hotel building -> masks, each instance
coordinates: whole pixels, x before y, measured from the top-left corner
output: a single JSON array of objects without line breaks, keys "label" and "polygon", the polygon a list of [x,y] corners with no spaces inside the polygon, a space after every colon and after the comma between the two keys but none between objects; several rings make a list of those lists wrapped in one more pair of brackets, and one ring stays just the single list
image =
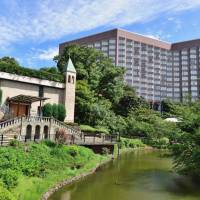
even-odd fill
[{"label": "hotel building", "polygon": [[127,84],[135,88],[137,95],[143,97],[149,101],[154,102],[159,102],[167,98],[177,101],[182,101],[186,96],[191,96],[192,100],[196,100],[200,96],[199,85],[199,68],[200,40],[186,41],[172,44],[145,36],[119,29],[115,29],[71,41],[65,42],[59,45],[59,52],[61,55],[65,46],[71,44],[78,44],[94,48],[103,52],[107,56],[112,59],[114,65],[126,67],[125,80]]}]

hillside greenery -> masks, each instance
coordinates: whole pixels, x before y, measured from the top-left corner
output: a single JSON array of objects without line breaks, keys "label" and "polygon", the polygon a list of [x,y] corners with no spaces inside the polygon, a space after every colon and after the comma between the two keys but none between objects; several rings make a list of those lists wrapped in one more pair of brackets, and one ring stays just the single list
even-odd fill
[{"label": "hillside greenery", "polygon": [[18,62],[13,58],[7,57],[3,57],[1,58],[0,59],[0,72],[5,72],[9,73],[14,74],[31,77],[42,79],[50,80],[51,81],[64,82],[64,77],[55,67],[49,68],[43,68],[39,70],[31,69],[32,68],[27,68],[20,66]]},{"label": "hillside greenery", "polygon": [[51,187],[57,183],[70,177],[75,176],[94,167],[103,160],[107,157],[94,154],[90,149],[79,146],[67,146],[59,144],[54,143],[49,141],[45,141],[38,144],[34,143],[22,144],[18,142],[13,142],[12,145],[14,146],[0,148],[0,169],[1,167],[0,176],[0,200],[33,200],[40,199],[41,195],[48,190],[49,187]]},{"label": "hillside greenery", "polygon": [[166,114],[169,116],[176,116],[181,122],[177,123],[177,129],[180,130],[175,132],[173,138],[173,142],[171,146],[172,152],[174,159],[174,166],[177,171],[182,174],[191,176],[195,179],[200,180],[200,101],[190,102],[192,101],[185,101],[182,103],[178,103],[176,104],[169,101],[165,102],[167,110]]}]

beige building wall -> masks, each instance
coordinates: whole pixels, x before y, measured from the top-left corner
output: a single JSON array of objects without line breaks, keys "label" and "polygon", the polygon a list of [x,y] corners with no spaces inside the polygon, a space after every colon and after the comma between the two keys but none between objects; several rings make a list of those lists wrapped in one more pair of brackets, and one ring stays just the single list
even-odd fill
[{"label": "beige building wall", "polygon": [[[39,85],[31,84],[20,82],[8,80],[0,80],[0,87],[2,90],[2,104],[4,104],[7,98],[10,97],[10,98],[15,96],[23,94],[23,95],[38,96],[39,96]],[[50,104],[56,103],[56,104],[60,103],[64,104],[64,89],[59,88],[55,88],[51,87],[43,86],[44,88],[44,97],[51,98],[44,102],[44,104],[47,103],[52,103]],[[34,102],[33,104],[32,102],[30,113],[32,115],[37,115],[39,104],[39,102]]]},{"label": "beige building wall", "polygon": [[[48,98],[50,98],[43,102],[43,104],[49,103],[54,104],[64,104],[66,109],[66,113],[67,115],[65,121],[72,122],[74,122],[75,95],[76,73],[77,72],[67,72],[66,75],[66,82],[64,83],[57,82],[24,76],[2,72],[0,72],[0,87],[2,91],[2,104],[4,104],[7,99],[18,95],[27,95],[32,96],[39,97],[39,89],[42,85],[43,89],[43,97]],[[30,113],[32,115],[37,115],[38,113],[38,107],[40,106],[40,102],[34,102],[36,103],[32,103]],[[70,81],[68,78],[70,75]]]},{"label": "beige building wall", "polygon": [[65,100],[64,102],[64,89],[56,88],[48,87],[44,86],[44,97],[50,98],[44,102],[46,103],[50,103],[52,104],[54,103],[59,104],[57,103],[64,104]]},{"label": "beige building wall", "polygon": [[[38,87],[39,86],[30,84],[18,82],[16,81],[4,80],[0,80],[0,87],[2,90],[2,103],[3,105],[8,97],[10,98],[21,94],[26,95],[34,96],[38,96]],[[37,103],[33,103],[31,109],[31,114],[37,114],[37,109],[39,105],[39,102],[35,102]]]}]

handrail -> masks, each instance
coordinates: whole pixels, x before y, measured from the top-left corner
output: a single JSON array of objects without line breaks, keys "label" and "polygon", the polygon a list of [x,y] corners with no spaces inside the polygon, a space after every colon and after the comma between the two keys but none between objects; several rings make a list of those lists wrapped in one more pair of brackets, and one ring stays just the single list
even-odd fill
[{"label": "handrail", "polygon": [[[61,128],[66,130],[69,131],[69,135],[71,135],[73,139],[72,138],[73,142],[71,143],[82,144],[107,144],[115,142],[115,138],[112,136],[103,135],[103,137],[96,137],[96,135],[92,137],[90,136],[85,135],[80,131],[70,126],[65,123],[58,120],[52,117],[30,116],[32,115],[28,116],[17,117],[7,120],[3,122],[0,122],[0,146],[2,146],[4,142],[4,139],[7,143],[8,138],[6,135],[6,133],[7,129],[4,130],[4,128],[6,128],[12,125],[19,125],[21,128],[20,132],[23,131],[22,130],[23,124],[26,125],[30,124],[33,125],[33,124],[36,125],[39,123],[45,123],[42,125],[48,125],[50,130],[52,125],[58,127],[60,130]],[[20,135],[22,134],[20,133],[19,137],[24,137],[24,135]],[[26,137],[25,136],[25,141],[26,141]],[[56,134],[55,132],[54,135]]]},{"label": "handrail", "polygon": [[0,125],[14,120],[17,119],[21,119],[21,117],[14,117],[16,118],[12,118],[8,120],[1,122],[0,121]]},{"label": "handrail", "polygon": [[81,132],[80,132],[64,123],[65,122],[62,122],[52,117],[48,117],[34,116],[29,115],[29,116],[16,117],[2,122],[0,122],[0,129],[8,127],[10,125],[11,125],[22,122],[26,121],[29,122],[47,122],[51,123],[51,119],[53,123],[59,126],[64,126],[62,127],[69,129],[72,134],[76,134],[80,136],[81,134]]},{"label": "handrail", "polygon": [[63,122],[60,121],[54,118],[53,119],[55,122],[60,124],[71,130],[76,133],[79,133],[80,135],[80,132],[73,128],[69,126]]},{"label": "handrail", "polygon": [[0,128],[4,128],[8,126],[9,125],[10,125],[14,124],[18,122],[18,123],[21,122],[22,118],[20,117],[16,117],[2,122],[0,122]]}]

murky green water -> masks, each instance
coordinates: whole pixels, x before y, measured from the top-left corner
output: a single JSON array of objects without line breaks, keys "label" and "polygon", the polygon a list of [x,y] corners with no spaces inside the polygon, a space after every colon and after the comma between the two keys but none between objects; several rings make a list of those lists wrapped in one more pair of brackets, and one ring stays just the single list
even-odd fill
[{"label": "murky green water", "polygon": [[65,187],[56,192],[49,200],[200,200],[200,186],[196,186],[189,180],[172,172],[172,164],[171,159],[161,156],[161,151],[143,150],[128,153],[121,156],[120,160],[114,161],[110,163],[93,175],[87,177],[80,181]]}]

